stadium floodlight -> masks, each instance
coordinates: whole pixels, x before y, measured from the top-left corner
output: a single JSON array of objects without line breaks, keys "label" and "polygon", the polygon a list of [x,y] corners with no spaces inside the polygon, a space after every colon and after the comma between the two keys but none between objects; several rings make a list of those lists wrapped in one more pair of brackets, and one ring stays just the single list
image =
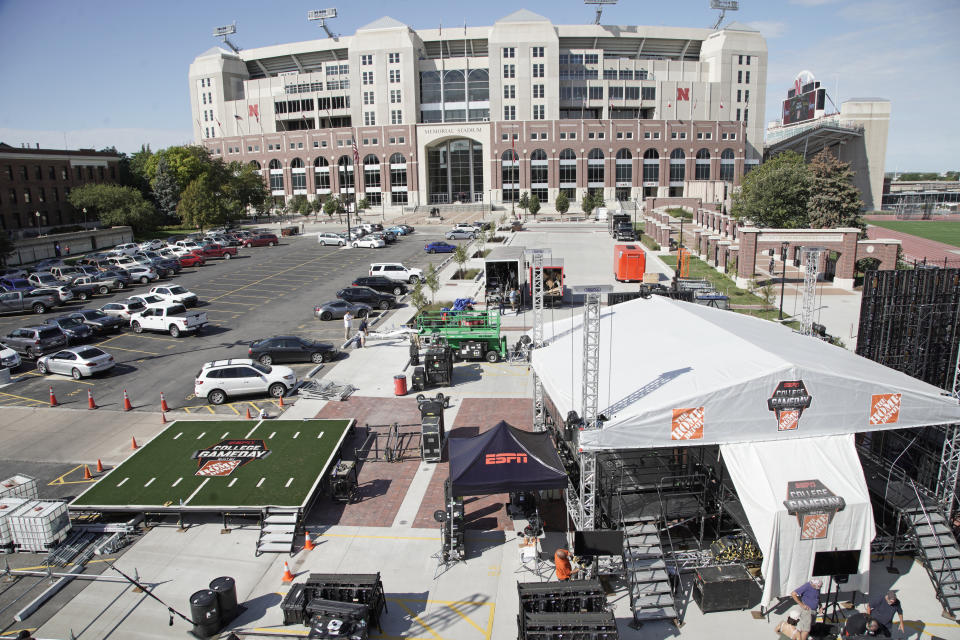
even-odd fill
[{"label": "stadium floodlight", "polygon": [[228,36],[236,33],[236,21],[230,25],[221,26],[214,29],[213,36],[222,38],[223,42],[229,46],[235,53],[239,53],[240,49],[229,40]]},{"label": "stadium floodlight", "polygon": [[337,8],[329,8],[325,9],[308,11],[307,17],[308,21],[318,21],[320,26],[324,29],[329,38],[336,38],[336,37],[327,26],[325,22],[327,19],[336,18],[337,16]]},{"label": "stadium floodlight", "polygon": [[596,13],[595,15],[594,24],[599,25],[602,13],[603,5],[611,5],[616,4],[618,0],[584,0],[584,4],[589,5],[596,5]]},{"label": "stadium floodlight", "polygon": [[713,29],[717,29],[723,20],[725,16],[726,11],[737,11],[739,8],[739,4],[738,0],[710,0],[710,8],[712,9],[721,11],[720,15],[713,27]]}]

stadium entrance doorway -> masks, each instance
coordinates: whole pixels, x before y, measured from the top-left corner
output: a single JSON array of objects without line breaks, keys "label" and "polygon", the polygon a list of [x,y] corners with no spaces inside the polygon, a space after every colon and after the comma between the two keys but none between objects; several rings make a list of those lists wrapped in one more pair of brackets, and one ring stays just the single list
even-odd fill
[{"label": "stadium entrance doorway", "polygon": [[479,142],[465,138],[449,139],[427,148],[427,170],[428,200],[430,204],[482,202],[484,193],[483,166],[483,145]]}]

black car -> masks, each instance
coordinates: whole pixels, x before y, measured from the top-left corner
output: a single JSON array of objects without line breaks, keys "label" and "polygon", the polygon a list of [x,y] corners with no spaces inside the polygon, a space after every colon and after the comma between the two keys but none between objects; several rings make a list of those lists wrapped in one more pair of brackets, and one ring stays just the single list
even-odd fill
[{"label": "black car", "polygon": [[339,352],[332,344],[310,341],[300,337],[292,336],[278,336],[259,340],[251,344],[248,350],[248,354],[251,359],[257,360],[264,365],[292,362],[312,362],[318,364],[331,361],[337,358]]},{"label": "black car", "polygon": [[365,276],[356,278],[351,284],[355,287],[367,287],[376,291],[391,294],[395,296],[400,296],[408,292],[408,288],[404,283],[390,279],[384,276]]},{"label": "black car", "polygon": [[395,296],[379,292],[367,287],[356,286],[339,290],[335,296],[340,299],[350,302],[359,302],[367,304],[374,308],[385,310],[394,306],[396,302]]},{"label": "black car", "polygon": [[70,318],[76,318],[91,328],[95,335],[104,334],[110,332],[120,332],[124,323],[122,319],[116,316],[108,315],[98,309],[81,309],[64,316]]}]

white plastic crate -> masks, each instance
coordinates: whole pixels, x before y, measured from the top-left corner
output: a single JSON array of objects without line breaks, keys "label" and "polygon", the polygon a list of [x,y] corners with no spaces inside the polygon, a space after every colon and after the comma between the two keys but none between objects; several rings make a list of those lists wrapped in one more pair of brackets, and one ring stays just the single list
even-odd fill
[{"label": "white plastic crate", "polygon": [[14,544],[22,551],[43,551],[63,541],[71,528],[66,502],[52,502],[31,500],[26,502],[16,509],[8,518],[8,523]]},{"label": "white plastic crate", "polygon": [[37,481],[29,476],[19,475],[15,475],[1,482],[0,483],[0,498],[8,498],[36,499],[39,497]]},{"label": "white plastic crate", "polygon": [[27,501],[19,498],[0,498],[0,546],[12,544],[13,540],[8,520],[10,515],[19,507]]}]

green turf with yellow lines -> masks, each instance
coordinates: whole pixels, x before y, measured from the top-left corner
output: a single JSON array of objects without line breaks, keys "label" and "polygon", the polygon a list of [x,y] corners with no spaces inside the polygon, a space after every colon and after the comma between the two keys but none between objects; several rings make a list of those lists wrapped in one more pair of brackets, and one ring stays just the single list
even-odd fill
[{"label": "green turf with yellow lines", "polygon": [[[122,464],[112,470],[71,504],[76,507],[145,507],[151,509],[177,509],[181,507],[194,508],[284,506],[299,507],[305,503],[318,478],[328,466],[350,424],[349,420],[282,420],[232,421],[176,421]],[[197,451],[214,447],[225,440],[262,440],[268,455],[250,460],[222,476],[198,476],[201,462],[193,456]],[[206,461],[216,461],[216,455]]]}]

